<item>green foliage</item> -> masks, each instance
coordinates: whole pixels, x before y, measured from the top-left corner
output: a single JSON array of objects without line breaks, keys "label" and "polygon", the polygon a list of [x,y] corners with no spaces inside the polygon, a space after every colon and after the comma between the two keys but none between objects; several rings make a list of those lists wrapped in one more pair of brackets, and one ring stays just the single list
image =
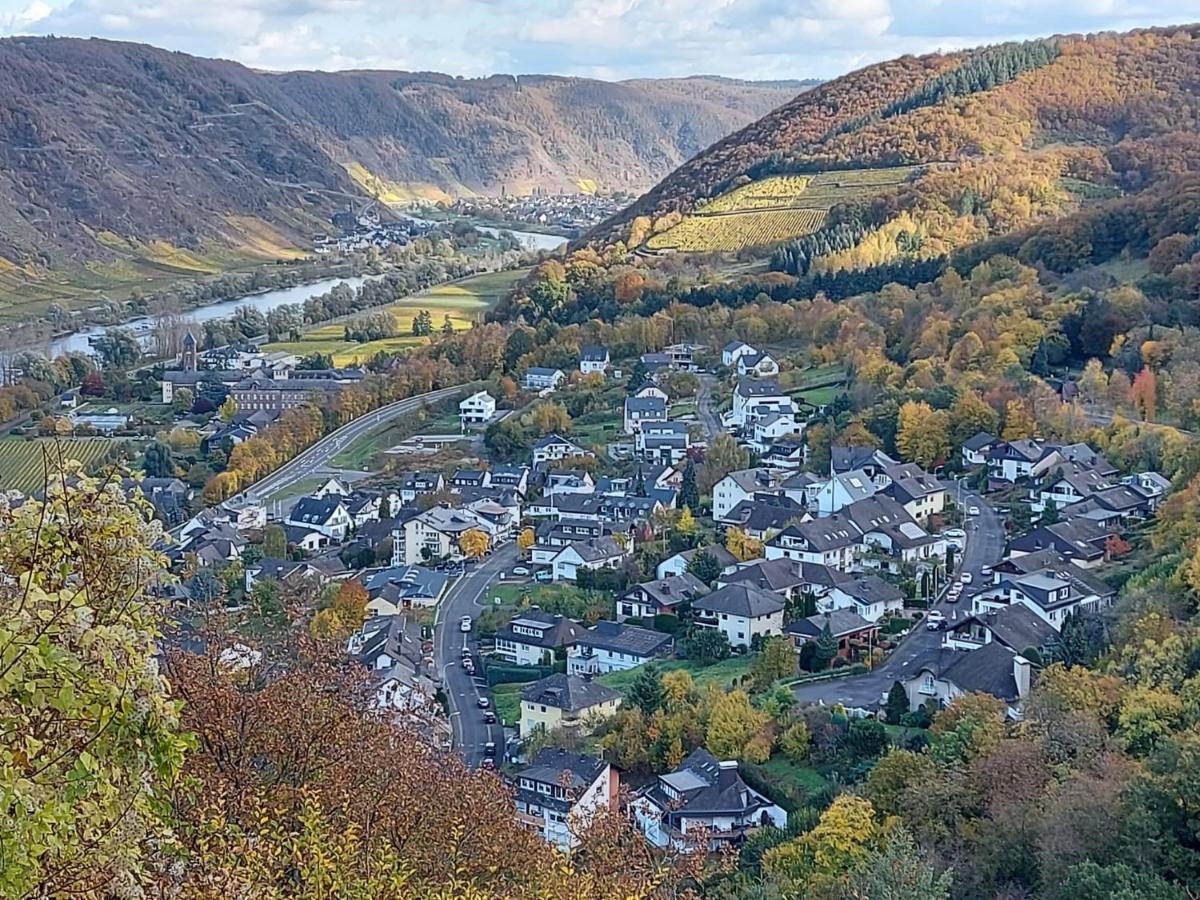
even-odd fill
[{"label": "green foliage", "polygon": [[903,716],[909,712],[909,699],[902,683],[896,680],[889,690],[885,707],[887,724],[896,725],[900,724]]},{"label": "green foliage", "polygon": [[143,466],[147,476],[160,478],[173,477],[175,473],[175,468],[170,447],[161,441],[155,440],[148,445],[144,453]]},{"label": "green foliage", "polygon": [[646,715],[650,715],[662,705],[663,699],[663,688],[662,675],[657,665],[650,663],[641,667],[626,696],[626,702],[641,709]]},{"label": "green foliage", "polygon": [[688,658],[703,666],[711,665],[729,657],[731,650],[728,640],[724,633],[714,628],[693,627],[689,631],[685,641]]},{"label": "green foliage", "polygon": [[701,581],[710,586],[720,577],[722,570],[719,562],[711,554],[704,550],[698,550],[687,563],[687,571]]},{"label": "green foliage", "polygon": [[814,645],[813,666],[812,671],[821,671],[828,667],[837,654],[838,648],[838,643],[836,638],[832,633],[828,622],[825,623]]}]

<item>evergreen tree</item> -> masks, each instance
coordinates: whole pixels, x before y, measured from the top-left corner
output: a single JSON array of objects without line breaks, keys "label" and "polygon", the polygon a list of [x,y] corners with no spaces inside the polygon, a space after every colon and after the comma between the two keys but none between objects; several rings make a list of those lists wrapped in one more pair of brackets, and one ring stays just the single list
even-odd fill
[{"label": "evergreen tree", "polygon": [[689,458],[683,473],[679,499],[680,504],[694,511],[699,510],[700,499],[694,462]]},{"label": "evergreen tree", "polygon": [[631,395],[635,394],[649,378],[649,371],[645,364],[639,359],[634,366],[627,384],[627,393]]},{"label": "evergreen tree", "polygon": [[897,725],[901,723],[901,719],[909,710],[909,701],[908,696],[901,682],[895,681],[889,691],[886,702],[885,709],[887,724]]},{"label": "evergreen tree", "polygon": [[632,683],[626,701],[629,705],[638,707],[648,716],[655,712],[662,704],[664,693],[661,673],[657,665],[651,663],[642,667],[638,674]]},{"label": "evergreen tree", "polygon": [[833,635],[828,621],[826,621],[817,639],[814,660],[814,670],[819,671],[826,669],[837,655],[838,647],[837,639]]},{"label": "evergreen tree", "polygon": [[144,454],[143,466],[147,476],[164,478],[174,476],[175,468],[170,447],[158,440],[154,440],[148,446]]},{"label": "evergreen tree", "polygon": [[693,555],[687,566],[687,572],[706,584],[712,585],[721,574],[721,565],[708,551],[700,550]]},{"label": "evergreen tree", "polygon": [[1061,521],[1057,504],[1053,498],[1048,498],[1044,506],[1040,521],[1040,525],[1052,525]]},{"label": "evergreen tree", "polygon": [[634,485],[634,495],[638,497],[647,497],[647,491],[644,477],[641,466],[639,464]]}]

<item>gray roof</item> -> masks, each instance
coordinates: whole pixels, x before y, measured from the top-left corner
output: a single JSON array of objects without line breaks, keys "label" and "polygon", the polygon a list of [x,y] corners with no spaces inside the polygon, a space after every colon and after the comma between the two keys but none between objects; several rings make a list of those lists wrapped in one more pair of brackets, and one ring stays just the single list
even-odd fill
[{"label": "gray roof", "polygon": [[673,641],[672,636],[666,633],[627,624],[608,621],[599,621],[593,628],[583,632],[574,638],[573,643],[578,646],[591,647],[630,654],[639,657],[649,657],[663,654],[669,650]]},{"label": "gray roof", "polygon": [[1056,633],[1053,627],[1023,604],[1012,604],[1000,610],[976,614],[960,622],[953,630],[957,630],[967,627],[969,623],[976,622],[990,630],[994,638],[1018,653],[1030,647],[1039,649],[1048,644],[1055,638]]},{"label": "gray roof", "polygon": [[929,669],[938,677],[950,682],[965,692],[980,692],[989,694],[1003,700],[1012,701],[1018,699],[1019,695],[1013,671],[1013,660],[1016,654],[1002,643],[992,642],[978,649],[966,651],[942,649],[934,651],[910,669],[917,678],[922,669]]},{"label": "gray roof", "polygon": [[625,401],[625,408],[626,412],[659,412],[666,415],[666,402],[661,397],[653,396],[646,397],[627,397]]},{"label": "gray roof", "polygon": [[594,562],[609,559],[615,556],[623,556],[625,552],[613,537],[607,535],[576,541],[568,545],[568,548],[574,550],[584,562]]},{"label": "gray roof", "polygon": [[551,377],[557,374],[563,374],[560,369],[548,367],[530,367],[525,374],[537,377]]},{"label": "gray roof", "polygon": [[[608,764],[602,759],[570,752],[559,748],[548,747],[540,750],[533,756],[528,766],[517,773],[516,777],[565,788],[570,792],[582,791],[589,787],[603,771]],[[546,795],[538,795],[540,804]]]},{"label": "gray roof", "polygon": [[832,446],[831,451],[831,471],[837,473],[848,472],[868,466],[880,467],[898,464],[896,460],[877,448],[861,446]]},{"label": "gray roof", "polygon": [[342,504],[342,498],[338,495],[331,494],[321,498],[313,497],[303,497],[296,503],[287,518],[298,524],[309,524],[322,525],[327,523],[336,511]]},{"label": "gray roof", "polygon": [[723,545],[713,544],[704,547],[683,551],[679,555],[689,563],[697,553],[704,552],[712,557],[722,569],[736,564],[738,560]]},{"label": "gray roof", "polygon": [[802,562],[783,557],[775,559],[756,561],[729,574],[720,576],[719,583],[726,584],[742,583],[754,585],[764,589],[775,591],[785,591],[801,585],[812,584],[827,586],[851,577],[822,565]]},{"label": "gray roof", "polygon": [[737,385],[736,392],[743,397],[782,396],[786,395],[776,380],[772,379],[753,380],[749,379],[740,379]]},{"label": "gray roof", "polygon": [[904,594],[896,586],[873,574],[859,574],[838,583],[836,587],[843,592],[857,600],[862,600],[868,605],[880,602],[893,603],[904,600]]},{"label": "gray roof", "polygon": [[[584,630],[582,626],[572,620],[560,615],[551,614],[534,607],[516,615],[505,627],[497,631],[496,639],[549,649],[554,649],[568,645]],[[526,627],[542,629],[539,635],[516,633],[513,628],[515,623]]]},{"label": "gray roof", "polygon": [[805,514],[805,509],[787,497],[773,497],[768,500],[742,500],[720,520],[724,522],[736,523],[745,529],[757,532],[764,532],[770,529],[782,529],[791,521]]},{"label": "gray roof", "polygon": [[708,592],[708,586],[691,574],[686,572],[680,575],[670,575],[664,578],[639,584],[629,590],[627,595],[640,591],[659,606],[672,606],[683,600],[690,599]]},{"label": "gray roof", "polygon": [[528,686],[522,690],[521,695],[523,701],[554,707],[569,713],[586,709],[621,697],[620,693],[593,680],[579,676],[555,673]]},{"label": "gray roof", "polygon": [[964,441],[962,446],[968,450],[977,452],[985,449],[996,443],[997,437],[987,432],[981,431]]},{"label": "gray roof", "polygon": [[741,584],[730,584],[698,599],[693,602],[693,608],[704,611],[734,615],[749,618],[756,618],[774,614],[783,610],[786,605],[785,599],[777,593],[751,585]]},{"label": "gray roof", "polygon": [[817,638],[827,625],[834,637],[838,637],[859,632],[865,630],[877,628],[875,624],[865,619],[854,609],[838,609],[826,613],[822,613],[795,621],[788,627],[788,633],[806,638]]},{"label": "gray roof", "polygon": [[581,361],[596,362],[602,362],[607,360],[609,356],[608,350],[605,347],[597,345],[585,345],[581,347],[580,354]]}]

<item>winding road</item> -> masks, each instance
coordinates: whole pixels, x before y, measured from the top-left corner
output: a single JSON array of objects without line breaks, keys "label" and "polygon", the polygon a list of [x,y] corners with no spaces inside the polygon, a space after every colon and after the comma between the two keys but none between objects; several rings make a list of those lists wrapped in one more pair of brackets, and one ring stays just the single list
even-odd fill
[{"label": "winding road", "polygon": [[699,377],[700,387],[697,396],[697,411],[698,417],[706,432],[710,443],[722,430],[719,418],[714,409],[712,394],[712,388],[715,382],[714,376],[702,373]]}]

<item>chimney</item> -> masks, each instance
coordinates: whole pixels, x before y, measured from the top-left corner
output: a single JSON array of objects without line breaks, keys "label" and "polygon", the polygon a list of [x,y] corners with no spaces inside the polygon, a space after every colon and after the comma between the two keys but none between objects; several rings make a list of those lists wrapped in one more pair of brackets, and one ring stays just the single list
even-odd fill
[{"label": "chimney", "polygon": [[723,790],[734,785],[738,777],[738,764],[736,760],[724,760],[719,762],[718,784],[717,785],[718,789]]},{"label": "chimney", "polygon": [[1017,689],[1018,698],[1022,700],[1029,695],[1031,676],[1031,662],[1022,656],[1018,655],[1013,658],[1013,674]]}]

